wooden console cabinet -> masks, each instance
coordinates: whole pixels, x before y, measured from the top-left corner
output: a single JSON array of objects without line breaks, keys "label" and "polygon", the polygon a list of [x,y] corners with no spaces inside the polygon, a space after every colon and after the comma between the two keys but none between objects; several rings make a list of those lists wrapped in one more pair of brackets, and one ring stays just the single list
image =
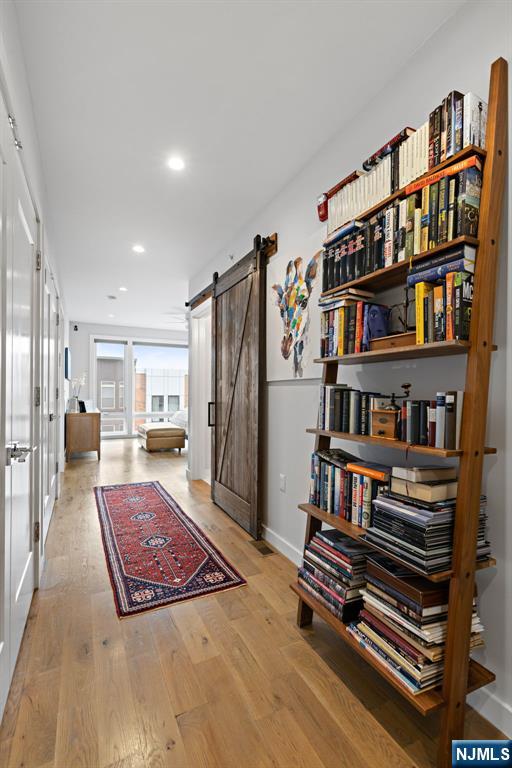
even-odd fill
[{"label": "wooden console cabinet", "polygon": [[100,430],[100,421],[101,415],[99,411],[94,411],[85,413],[66,413],[65,457],[67,462],[73,453],[78,452],[96,451],[99,461],[101,457]]}]

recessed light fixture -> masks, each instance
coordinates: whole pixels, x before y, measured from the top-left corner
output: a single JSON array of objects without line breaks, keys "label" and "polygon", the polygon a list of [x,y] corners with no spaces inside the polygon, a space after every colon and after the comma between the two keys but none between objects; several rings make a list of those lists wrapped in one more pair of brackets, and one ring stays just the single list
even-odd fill
[{"label": "recessed light fixture", "polygon": [[113,318],[116,316],[113,314],[109,314],[108,316],[109,318]]},{"label": "recessed light fixture", "polygon": [[177,171],[182,171],[185,167],[185,163],[183,159],[179,156],[174,155],[170,157],[167,162],[168,167],[172,170]]},{"label": "recessed light fixture", "polygon": [[119,291],[122,292],[127,292],[128,290],[128,288],[124,286],[120,286],[122,287],[119,287]]},{"label": "recessed light fixture", "polygon": [[135,244],[132,248],[132,250],[136,253],[141,254],[145,252],[145,248],[140,244]]}]

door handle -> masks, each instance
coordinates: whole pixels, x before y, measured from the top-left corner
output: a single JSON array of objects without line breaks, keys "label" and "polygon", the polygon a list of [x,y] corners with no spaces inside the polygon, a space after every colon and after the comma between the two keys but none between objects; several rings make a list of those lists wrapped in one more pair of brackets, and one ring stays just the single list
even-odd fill
[{"label": "door handle", "polygon": [[55,419],[55,415],[52,413],[50,413],[49,416],[49,422],[53,422]]},{"label": "door handle", "polygon": [[27,460],[27,455],[33,451],[33,448],[30,446],[21,446],[15,443],[15,447],[11,449],[11,459],[16,459],[19,463],[23,463]]},{"label": "door handle", "polygon": [[212,413],[211,409],[213,405],[214,408],[214,414],[215,412],[215,402],[213,401],[209,401],[208,404],[208,427],[214,427],[215,423],[212,419]]}]

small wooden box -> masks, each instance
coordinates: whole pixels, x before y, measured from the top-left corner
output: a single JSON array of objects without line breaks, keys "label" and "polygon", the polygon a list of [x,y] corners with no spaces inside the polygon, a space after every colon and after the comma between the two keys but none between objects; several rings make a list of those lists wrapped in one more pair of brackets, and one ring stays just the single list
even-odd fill
[{"label": "small wooden box", "polygon": [[397,433],[398,411],[394,410],[372,409],[371,412],[371,436],[376,437],[393,440],[397,440]]},{"label": "small wooden box", "polygon": [[406,333],[391,335],[373,339],[370,342],[370,350],[373,351],[394,348],[398,348],[416,345],[416,331]]}]

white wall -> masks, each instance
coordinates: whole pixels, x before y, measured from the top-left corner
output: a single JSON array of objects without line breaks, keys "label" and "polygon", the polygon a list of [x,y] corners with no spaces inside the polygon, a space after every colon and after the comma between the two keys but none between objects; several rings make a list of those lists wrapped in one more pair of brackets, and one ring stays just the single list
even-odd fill
[{"label": "white wall", "polygon": [[[358,166],[364,158],[405,125],[421,126],[430,111],[450,90],[473,91],[487,99],[490,64],[499,56],[512,59],[512,4],[501,2],[469,2],[420,49],[396,78],[330,142],[308,162],[301,172],[252,220],[243,227],[217,256],[191,281],[189,295],[194,295],[210,282],[213,271],[222,272],[231,265],[228,254],[244,255],[250,247],[255,233],[264,235],[277,231],[281,250],[291,251],[310,246],[312,254],[321,245],[324,228],[318,224],[315,207],[316,196]],[[477,656],[497,674],[497,682],[472,696],[472,703],[503,730],[512,736],[512,655],[509,650],[512,633],[512,606],[510,586],[512,582],[512,523],[507,502],[512,496],[512,476],[505,471],[511,460],[512,407],[505,397],[512,376],[511,323],[507,307],[512,305],[512,276],[507,267],[509,221],[505,221],[501,242],[501,255],[495,340],[500,349],[494,356],[489,415],[489,443],[498,448],[498,456],[486,458],[484,481],[489,500],[489,532],[499,568],[478,575],[481,615],[487,630],[487,648]],[[296,504],[307,499],[309,464],[314,439],[303,431],[315,422],[318,395],[318,381],[268,383],[267,502],[265,515],[266,537],[288,556],[298,562],[303,541],[305,518],[296,508]],[[412,381],[414,397],[429,397],[438,389],[464,388],[464,361],[450,358],[342,369],[344,382],[363,387],[378,375],[382,391],[399,390],[401,382]],[[392,463],[400,458],[392,451],[379,454],[380,460]],[[287,492],[279,492],[279,474],[287,475]],[[504,207],[505,220],[509,206],[506,200]],[[319,120],[328,119],[328,115],[318,115]]]},{"label": "white wall", "polygon": [[[94,335],[107,337],[112,336],[126,337],[144,340],[161,340],[165,342],[188,345],[188,331],[175,331],[124,326],[92,324],[70,321],[69,326],[69,345],[71,353],[71,369],[73,378],[80,376],[83,372],[87,372],[87,383],[81,392],[81,398],[91,400],[89,363],[90,345],[90,336]],[[78,331],[74,330],[77,325]]]}]

